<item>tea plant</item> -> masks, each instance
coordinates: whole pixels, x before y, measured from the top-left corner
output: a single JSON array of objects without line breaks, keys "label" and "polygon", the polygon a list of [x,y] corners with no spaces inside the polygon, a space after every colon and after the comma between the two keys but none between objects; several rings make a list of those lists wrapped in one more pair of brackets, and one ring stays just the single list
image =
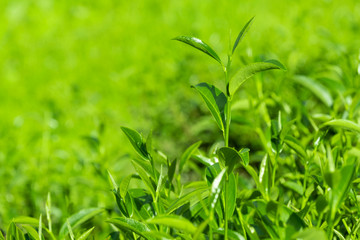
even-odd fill
[{"label": "tea plant", "polygon": [[[359,76],[351,71],[342,74],[337,82],[321,76],[289,75],[280,79],[293,84],[295,96],[290,96],[282,92],[266,91],[265,78],[268,74],[256,74],[271,69],[284,69],[283,65],[275,60],[251,63],[233,71],[232,65],[234,53],[254,20],[250,19],[240,32],[233,45],[229,46],[227,62],[223,62],[217,53],[207,44],[195,37],[181,36],[173,39],[198,49],[218,62],[224,74],[224,88],[204,82],[193,86],[204,102],[222,135],[222,143],[215,142],[208,150],[199,142],[192,143],[179,158],[171,159],[152,145],[152,133],[145,137],[135,130],[125,127],[121,128],[138,155],[130,160],[136,172],[123,177],[119,184],[108,174],[118,210],[108,212],[119,215],[105,220],[105,213],[100,216],[111,226],[112,231],[106,239],[288,239],[358,239],[360,224],[359,185],[358,162],[360,155],[360,109]],[[33,218],[21,217],[13,219],[5,234],[0,233],[0,239],[87,239],[93,235],[98,226],[79,228],[95,216],[104,212],[103,208],[84,209],[66,219],[58,231],[52,227],[51,205],[49,197],[46,206],[46,217]],[[234,136],[250,136],[240,130],[245,126],[259,145],[252,144],[238,148],[232,147]],[[247,94],[247,99],[239,99],[242,83],[254,76],[254,89]],[[303,100],[302,94],[309,99]]]},{"label": "tea plant", "polygon": [[[283,65],[275,60],[253,63],[243,66],[234,75],[231,69],[232,57],[238,45],[249,29],[253,19],[251,19],[240,32],[234,44],[229,50],[227,62],[225,65],[216,52],[208,45],[198,38],[186,36],[180,36],[173,39],[187,44],[208,55],[219,63],[224,73],[225,91],[205,82],[193,86],[205,103],[223,136],[223,146],[215,145],[212,151],[207,155],[201,151],[201,142],[196,142],[186,149],[179,159],[170,160],[165,154],[152,147],[151,132],[146,139],[136,131],[125,127],[121,128],[139,156],[133,159],[132,163],[137,173],[126,176],[118,186],[109,173],[121,217],[109,219],[108,222],[120,230],[110,235],[110,239],[205,239],[332,239],[334,235],[341,239],[350,239],[357,238],[360,225],[359,215],[358,190],[353,184],[359,181],[354,179],[357,175],[359,151],[358,141],[360,126],[349,119],[329,119],[319,125],[307,113],[293,119],[283,117],[281,109],[275,119],[271,119],[268,110],[267,99],[261,93],[262,85],[261,80],[257,79],[259,99],[251,99],[251,111],[255,119],[249,123],[261,139],[263,150],[255,153],[254,158],[261,158],[260,162],[251,160],[248,148],[236,149],[229,146],[230,126],[232,119],[232,104],[238,90],[243,83],[257,73],[273,69],[284,69]],[[307,87],[321,100],[330,106],[329,98],[323,86],[308,78],[301,76],[299,82]],[[199,174],[201,180],[195,181],[183,180],[187,164],[192,167],[191,175]],[[141,180],[146,188],[129,188],[130,181]],[[315,130],[305,141],[294,136],[310,130]],[[303,123],[305,117],[312,129],[306,129]],[[205,171],[198,167],[199,163],[205,167]]]}]

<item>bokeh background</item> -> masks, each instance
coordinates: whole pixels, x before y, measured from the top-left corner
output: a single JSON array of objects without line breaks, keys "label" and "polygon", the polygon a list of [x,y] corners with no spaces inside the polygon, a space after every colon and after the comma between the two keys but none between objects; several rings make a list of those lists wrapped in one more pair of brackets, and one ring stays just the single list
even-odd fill
[{"label": "bokeh background", "polygon": [[[192,35],[200,38],[214,48],[225,61],[230,39],[232,43],[244,24],[255,15],[255,20],[247,36],[239,46],[234,58],[235,67],[244,63],[273,58],[280,60],[287,68],[287,72],[274,71],[267,75],[269,79],[265,86],[265,91],[284,91],[290,99],[297,88],[289,77],[295,74],[316,75],[331,67],[331,77],[336,78],[342,69],[358,70],[360,49],[360,2],[356,0],[344,0],[294,1],[290,0],[254,1],[234,0],[224,1],[202,0],[198,1],[136,0],[131,1],[115,0],[90,1],[20,0],[0,0],[0,228],[4,229],[13,217],[25,215],[37,217],[44,212],[46,197],[49,191],[52,196],[53,223],[58,226],[71,214],[87,207],[105,207],[109,209],[115,206],[105,170],[109,170],[118,181],[132,169],[128,161],[133,152],[119,126],[127,126],[148,134],[152,129],[154,137],[154,146],[167,154],[171,158],[176,158],[188,146],[199,139],[204,142],[203,147],[222,138],[203,104],[190,85],[205,81],[217,84],[223,72],[211,58],[171,39],[179,35]],[[244,135],[245,130],[239,127],[232,137],[232,141],[240,145],[256,148],[259,141],[254,134]],[[242,97],[252,93],[253,84],[250,80],[239,94]],[[308,98],[305,93],[297,97]]]}]

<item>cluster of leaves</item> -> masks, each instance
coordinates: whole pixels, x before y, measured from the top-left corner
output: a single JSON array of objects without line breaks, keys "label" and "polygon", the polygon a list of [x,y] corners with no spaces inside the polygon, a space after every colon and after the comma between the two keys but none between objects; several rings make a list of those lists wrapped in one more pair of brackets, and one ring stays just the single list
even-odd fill
[{"label": "cluster of leaves", "polygon": [[[247,121],[261,139],[263,149],[252,154],[254,161],[250,160],[249,148],[236,149],[229,147],[229,139],[233,97],[243,83],[258,72],[274,69],[285,69],[278,61],[272,60],[245,65],[230,78],[232,55],[252,23],[252,18],[243,28],[229,52],[227,65],[224,65],[217,53],[203,41],[194,37],[182,36],[175,38],[205,53],[220,63],[225,75],[225,93],[213,85],[203,83],[193,86],[203,99],[224,137],[224,145],[215,144],[207,154],[200,150],[201,142],[194,143],[177,159],[171,161],[161,152],[152,147],[150,134],[146,140],[137,131],[124,127],[122,128],[139,156],[131,161],[137,173],[124,177],[119,186],[112,180],[113,191],[122,216],[107,221],[119,229],[115,236],[122,236],[128,239],[270,239],[332,239],[334,235],[341,239],[354,239],[359,237],[360,220],[358,216],[360,208],[358,201],[357,174],[359,153],[358,142],[360,126],[351,119],[359,115],[359,93],[347,93],[347,97],[354,97],[345,106],[347,110],[340,120],[328,115],[321,115],[316,119],[308,113],[304,113],[293,119],[282,115],[281,109],[274,120],[269,116],[266,96],[251,100],[251,111],[254,116],[254,122]],[[325,86],[308,77],[296,76],[295,81],[308,89],[330,109],[335,103]],[[145,189],[128,189],[131,179],[143,181]],[[190,166],[191,178],[198,181],[186,179],[186,166]],[[260,90],[262,89],[261,80],[256,80]],[[234,117],[236,123],[245,123],[238,118]],[[298,136],[304,132],[309,135],[305,138]]]},{"label": "cluster of leaves", "polygon": [[[275,60],[254,63],[243,66],[236,73],[231,72],[232,55],[250,27],[253,19],[249,20],[239,34],[234,44],[229,49],[228,60],[226,65],[211,47],[199,39],[186,36],[178,36],[175,40],[188,44],[213,58],[220,64],[225,76],[225,90],[205,82],[193,86],[205,103],[223,136],[223,142],[214,144],[207,152],[201,148],[202,142],[196,142],[189,146],[179,158],[170,159],[162,152],[153,147],[151,133],[146,138],[133,129],[121,127],[138,155],[130,161],[137,173],[125,176],[118,185],[109,171],[109,176],[118,209],[119,216],[106,220],[114,229],[107,239],[122,239],[265,239],[355,239],[359,238],[360,221],[358,161],[360,156],[359,143],[360,93],[355,91],[357,84],[351,77],[343,82],[329,82],[329,78],[320,81],[307,76],[293,76],[294,82],[308,91],[327,113],[319,114],[306,111],[306,106],[292,106],[299,103],[290,103],[281,95],[267,95],[262,93],[263,85],[262,76],[256,78],[257,97],[249,97],[247,110],[252,119],[245,119],[239,113],[237,106],[244,101],[235,98],[242,84],[257,73],[273,69],[284,69],[283,65]],[[51,229],[50,209],[47,213],[48,227],[43,226],[42,219],[22,218],[13,220],[8,229],[5,239],[56,239]],[[253,150],[248,148],[235,149],[229,145],[231,123],[235,125],[246,125],[255,133],[260,140],[262,148]],[[85,239],[92,233],[93,228],[74,234],[73,229],[104,210],[100,209],[86,209],[69,218],[58,234],[58,238]],[[143,188],[131,188],[131,183],[137,181]],[[274,107],[278,112],[275,116],[269,113]],[[0,239],[4,239],[0,232]]]}]

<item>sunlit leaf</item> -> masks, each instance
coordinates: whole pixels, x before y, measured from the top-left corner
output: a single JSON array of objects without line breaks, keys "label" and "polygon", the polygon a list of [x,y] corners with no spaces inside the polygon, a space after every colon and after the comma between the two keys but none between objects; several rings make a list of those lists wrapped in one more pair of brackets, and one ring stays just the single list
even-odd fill
[{"label": "sunlit leaf", "polygon": [[339,119],[336,119],[329,121],[321,125],[321,128],[328,127],[334,127],[341,128],[347,130],[354,131],[360,133],[360,125],[353,122],[349,120]]},{"label": "sunlit leaf", "polygon": [[[73,215],[68,218],[68,221],[72,229],[73,229],[90,219],[104,211],[104,209],[100,208],[87,208],[89,209],[84,209]],[[67,225],[64,223],[61,228],[59,233],[60,237],[60,238],[64,238],[69,232]]]},{"label": "sunlit leaf", "polygon": [[79,235],[81,236],[76,239],[78,240],[86,240],[95,228],[96,227],[93,227],[91,228],[83,233],[84,234]]},{"label": "sunlit leaf", "polygon": [[220,161],[222,161],[227,168],[229,173],[233,173],[232,172],[236,164],[239,164],[241,160],[241,157],[239,153],[235,149],[227,147],[223,147],[219,149],[217,153],[219,157]]},{"label": "sunlit leaf", "polygon": [[222,188],[222,184],[226,170],[226,168],[224,168],[216,177],[212,183],[211,187],[211,191],[209,199],[210,210],[213,212],[215,208],[215,206],[219,198],[220,193]]},{"label": "sunlit leaf", "polygon": [[220,129],[220,130],[224,131],[226,119],[225,118],[225,106],[227,103],[227,99],[224,93],[220,90],[214,86],[206,83],[201,83],[193,87],[199,92],[199,93],[205,102],[208,108],[215,119],[217,124]]},{"label": "sunlit leaf", "polygon": [[133,175],[131,174],[122,179],[122,181],[121,181],[119,189],[120,195],[124,200],[127,193],[130,182],[131,178],[132,180]]},{"label": "sunlit leaf", "polygon": [[250,28],[252,24],[254,17],[252,17],[244,26],[238,35],[236,40],[233,46],[232,53],[233,54],[239,43],[244,37]]},{"label": "sunlit leaf", "polygon": [[226,206],[227,216],[229,220],[233,215],[236,206],[237,188],[237,182],[234,173],[231,173],[229,176],[226,186],[227,187],[225,192],[226,194],[225,196]]},{"label": "sunlit leaf", "polygon": [[40,240],[38,232],[34,229],[35,228],[29,225],[22,225],[22,226],[32,238],[36,240]]},{"label": "sunlit leaf", "polygon": [[179,36],[173,39],[187,44],[203,52],[213,58],[222,65],[221,59],[219,57],[215,51],[208,45],[201,40],[197,38],[189,36]]},{"label": "sunlit leaf", "polygon": [[133,219],[127,218],[113,218],[106,221],[114,225],[120,229],[124,231],[131,232],[133,232],[144,238],[148,240],[152,240],[155,238],[148,238],[150,237],[146,236],[146,233],[151,231],[149,227],[144,223],[137,221]]},{"label": "sunlit leaf", "polygon": [[327,238],[326,234],[323,230],[315,228],[309,228],[297,233],[293,235],[292,239],[312,240],[316,239],[317,240],[327,240]]},{"label": "sunlit leaf", "polygon": [[243,67],[234,75],[230,81],[229,89],[230,93],[230,95],[233,95],[245,81],[252,77],[255,74],[264,71],[275,69],[283,69],[283,65],[278,62],[278,61],[274,60],[270,60],[267,62],[262,62],[252,63],[247,65]]},{"label": "sunlit leaf", "polygon": [[244,148],[239,151],[239,155],[240,155],[244,165],[247,166],[249,163],[250,159],[249,155],[250,149],[248,148]]},{"label": "sunlit leaf", "polygon": [[126,127],[121,127],[122,130],[128,138],[130,142],[134,148],[137,153],[143,158],[147,160],[149,160],[149,153],[148,153],[146,145],[141,134],[134,130]]},{"label": "sunlit leaf", "polygon": [[183,217],[175,215],[172,215],[168,216],[157,216],[153,218],[147,220],[148,223],[154,224],[158,224],[167,226],[173,228],[178,229],[185,232],[190,233],[195,233],[195,232],[197,228],[187,219]]},{"label": "sunlit leaf", "polygon": [[259,181],[262,186],[263,189],[266,196],[268,195],[270,187],[271,179],[270,163],[269,162],[268,155],[265,155],[262,161],[261,162],[259,172]]},{"label": "sunlit leaf", "polygon": [[186,163],[194,153],[199,147],[200,146],[202,142],[200,141],[197,142],[193,144],[185,150],[185,151],[182,155],[180,159],[179,169],[179,173],[181,173],[183,168]]},{"label": "sunlit leaf", "polygon": [[193,198],[195,201],[193,202],[197,202],[199,201],[199,197],[205,192],[208,191],[209,188],[206,186],[202,187],[204,188],[199,188],[192,191],[182,196],[174,202],[171,205],[167,210],[167,214],[169,214],[171,213],[183,205],[190,202]]},{"label": "sunlit leaf", "polygon": [[304,148],[301,145],[297,139],[293,138],[294,137],[287,135],[284,139],[284,143],[288,146],[303,158],[306,158],[307,156],[307,155]]}]

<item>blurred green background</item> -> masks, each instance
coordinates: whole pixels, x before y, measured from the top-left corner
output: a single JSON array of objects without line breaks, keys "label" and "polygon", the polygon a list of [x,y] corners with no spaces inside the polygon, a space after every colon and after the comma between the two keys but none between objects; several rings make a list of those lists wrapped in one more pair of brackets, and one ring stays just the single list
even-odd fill
[{"label": "blurred green background", "polygon": [[[68,215],[87,207],[105,207],[111,209],[114,203],[107,177],[107,168],[119,180],[132,169],[128,162],[131,147],[119,128],[123,125],[137,129],[146,134],[153,129],[155,146],[174,158],[196,140],[203,140],[205,144],[221,138],[201,101],[189,86],[206,80],[214,83],[222,77],[222,71],[212,59],[170,39],[179,35],[192,35],[200,38],[214,48],[225,61],[229,39],[233,42],[244,24],[254,15],[255,21],[248,35],[240,45],[234,60],[235,65],[273,58],[280,60],[288,69],[287,73],[275,72],[270,74],[270,82],[266,87],[268,91],[283,91],[282,84],[292,87],[290,77],[294,74],[315,75],[327,69],[329,65],[356,70],[359,59],[360,29],[360,2],[356,0],[333,1],[329,0],[309,1],[293,1],[287,0],[259,1],[193,1],[189,0],[177,1],[141,0],[127,1],[105,0],[100,1],[6,0],[0,2],[0,228],[4,229],[13,217],[23,215],[38,217],[44,210],[47,193],[52,193],[54,223],[60,225]],[[245,86],[251,93],[252,86],[250,81]],[[281,85],[277,78],[282,78]]]}]

